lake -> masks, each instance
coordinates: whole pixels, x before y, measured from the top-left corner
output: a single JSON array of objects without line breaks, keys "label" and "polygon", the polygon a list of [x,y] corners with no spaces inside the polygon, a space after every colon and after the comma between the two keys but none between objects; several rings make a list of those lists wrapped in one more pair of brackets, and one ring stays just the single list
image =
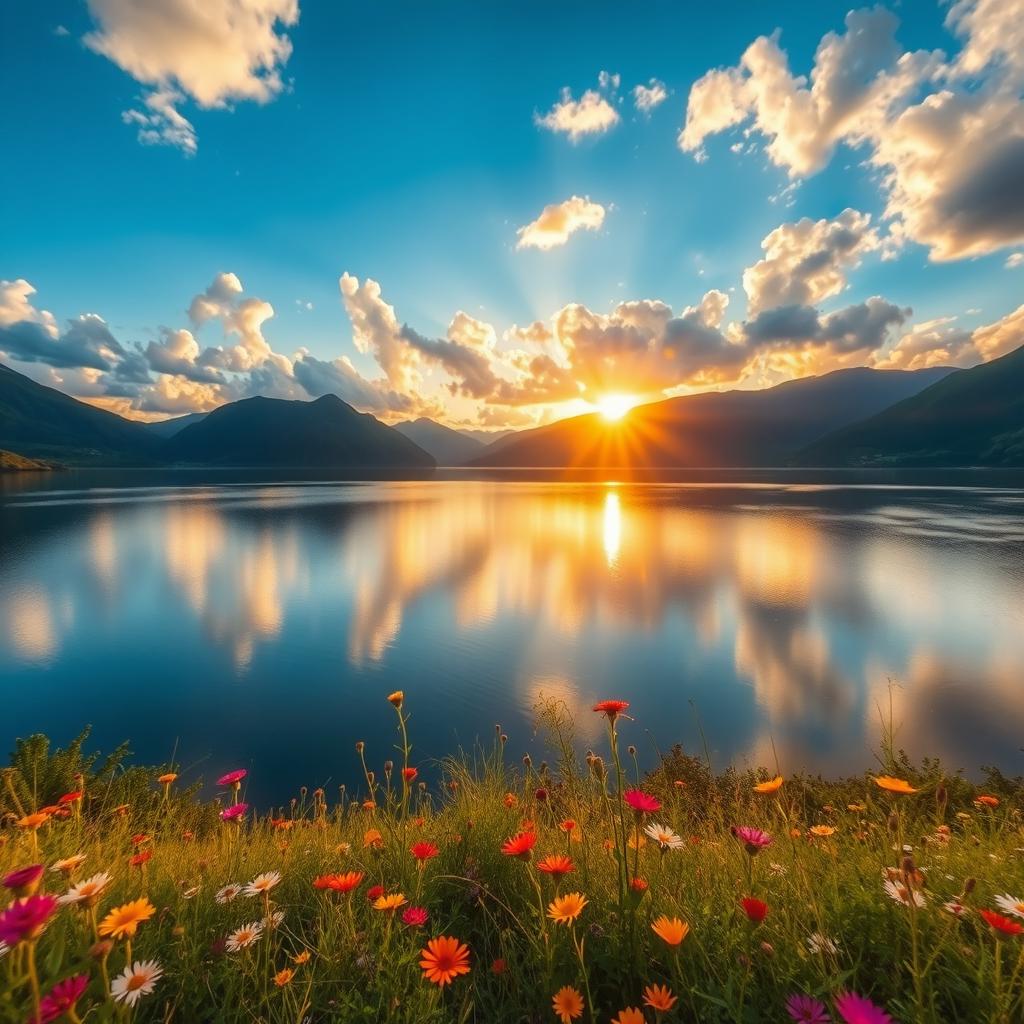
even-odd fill
[{"label": "lake", "polygon": [[836,474],[818,479],[771,472],[631,480],[442,477],[419,481],[280,481],[260,474],[71,472],[0,477],[0,741],[6,754],[15,737],[42,730],[64,743],[89,723],[99,749],[129,739],[137,759],[151,764],[177,756],[187,779],[245,765],[256,801],[282,801],[298,787],[358,782],[354,741],[365,739],[372,763],[393,756],[394,716],[384,697],[396,687],[406,691],[415,761],[428,769],[431,759],[493,739],[495,722],[509,734],[509,756],[546,756],[532,710],[543,697],[561,698],[574,713],[580,749],[602,744],[602,724],[589,705],[604,697],[628,698],[637,719],[622,729],[647,765],[676,741],[714,761],[845,772],[874,767],[879,705],[888,706],[891,680],[903,747],[976,774],[982,764],[1024,773],[1024,492],[1020,479],[944,474],[958,485]]}]

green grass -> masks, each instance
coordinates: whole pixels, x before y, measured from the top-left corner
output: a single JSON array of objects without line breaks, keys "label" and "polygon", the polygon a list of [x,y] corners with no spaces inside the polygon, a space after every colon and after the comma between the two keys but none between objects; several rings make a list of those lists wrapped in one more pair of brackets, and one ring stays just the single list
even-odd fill
[{"label": "green grass", "polygon": [[[614,737],[584,760],[574,756],[570,723],[556,704],[541,711],[552,740],[551,764],[522,764],[497,732],[492,747],[441,765],[428,788],[416,779],[403,800],[401,769],[410,749],[400,730],[398,762],[389,774],[382,765],[388,751],[365,751],[367,776],[354,750],[351,777],[361,784],[323,796],[297,794],[291,806],[232,825],[219,820],[220,805],[178,780],[165,793],[154,777],[172,766],[125,768],[123,749],[104,761],[83,754],[83,740],[54,753],[41,736],[19,743],[2,781],[0,873],[77,854],[87,856],[75,879],[106,871],[113,877],[97,908],[97,919],[124,902],[147,897],[156,910],[132,939],[133,960],[158,959],[165,974],[132,1011],[108,998],[106,982],[126,965],[125,941],[98,951],[89,913],[61,906],[36,941],[19,945],[0,960],[0,1021],[32,1019],[31,950],[43,996],[55,982],[83,972],[90,980],[74,1014],[87,1021],[277,1022],[366,1021],[556,1021],[551,996],[564,985],[576,987],[587,1004],[581,1021],[613,1021],[625,1007],[641,1007],[645,985],[668,984],[678,1001],[663,1021],[786,1021],[785,1000],[794,992],[820,997],[834,1020],[833,996],[845,989],[861,993],[901,1022],[1024,1021],[1023,937],[997,936],[979,914],[1005,892],[1024,898],[1024,794],[1020,783],[991,770],[980,787],[929,762],[915,767],[883,737],[883,772],[909,780],[919,792],[897,796],[879,789],[870,775],[842,780],[790,776],[775,794],[754,793],[755,773],[712,774],[704,762],[675,750],[643,778],[625,748],[642,727],[620,717]],[[623,790],[638,785],[664,805],[650,818],[671,826],[685,841],[682,850],[622,846],[635,821],[620,800],[613,740],[622,760]],[[258,896],[217,903],[218,889],[268,871],[281,872],[268,906],[284,918],[244,952],[226,952],[223,941],[236,927],[263,918],[267,908]],[[424,978],[418,962],[428,939],[453,935],[470,947],[470,971],[442,990]],[[557,893],[554,880],[536,870],[540,857],[568,853],[576,867],[556,888],[584,894],[589,902],[572,926],[554,924],[543,911]],[[410,927],[396,914],[374,909],[365,893],[374,884],[399,893],[431,915],[425,927]],[[911,910],[883,893],[883,871],[922,872],[923,907]],[[35,833],[14,821],[82,785],[86,795],[68,817],[53,817]],[[317,875],[360,870],[366,879],[350,896],[313,888]],[[524,827],[531,820],[538,839],[529,862],[502,854],[502,843]],[[650,929],[653,918],[681,917],[691,928],[681,946],[669,947]],[[752,857],[729,831],[736,824],[770,832],[774,844]],[[770,907],[763,924],[749,922],[738,901],[754,895]],[[420,870],[408,848],[422,839],[441,851]],[[60,895],[69,883],[48,869],[42,887]],[[816,933],[835,943],[835,951],[813,951],[808,940]],[[287,967],[295,971],[288,985],[276,986],[273,976]],[[128,863],[139,848],[153,853],[143,866]],[[636,874],[649,884],[640,895],[627,886]],[[943,909],[950,899],[964,903],[960,916]],[[380,846],[365,845],[369,829],[381,832]],[[999,799],[996,808],[974,802],[981,794]],[[809,834],[819,824],[836,830],[830,837]],[[575,820],[577,842],[558,823]],[[361,807],[372,785],[375,810]]]}]

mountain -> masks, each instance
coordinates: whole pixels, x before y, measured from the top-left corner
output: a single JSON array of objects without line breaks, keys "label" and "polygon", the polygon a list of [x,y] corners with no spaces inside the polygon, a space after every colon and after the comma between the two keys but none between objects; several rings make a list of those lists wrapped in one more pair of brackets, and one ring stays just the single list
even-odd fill
[{"label": "mountain", "polygon": [[485,447],[483,443],[457,430],[441,425],[425,416],[412,421],[395,424],[393,428],[411,440],[435,459],[438,465],[447,466],[461,465],[482,454]]},{"label": "mountain", "polygon": [[952,372],[948,367],[909,371],[850,368],[811,378],[803,378],[758,391],[708,392],[635,407],[620,420],[609,422],[595,412],[516,434],[487,448],[472,464],[480,466],[590,467],[728,467],[784,465],[796,452],[834,430],[866,418],[918,392]]},{"label": "mountain", "polygon": [[804,465],[892,467],[967,466],[1024,466],[1024,346],[1003,356],[972,368],[956,371],[922,391],[869,418],[832,433],[802,451],[797,460]]},{"label": "mountain", "polygon": [[0,447],[15,450],[24,456],[51,459],[70,464],[147,465],[158,461],[163,442],[139,424],[74,399],[56,390],[40,384],[0,363]]},{"label": "mountain", "polygon": [[151,434],[165,439],[172,437],[188,426],[200,422],[206,417],[207,413],[191,413],[169,419],[142,424]]},{"label": "mountain", "polygon": [[490,445],[502,440],[517,432],[513,429],[486,430],[482,429],[471,429],[463,428],[458,431],[465,436],[471,438],[480,442],[484,445]]},{"label": "mountain", "polygon": [[355,468],[433,468],[435,459],[407,438],[368,414],[361,414],[334,395],[326,395],[312,402],[290,401],[258,397],[227,404],[209,413],[201,422],[190,425],[164,443],[166,456],[170,461],[241,467],[261,466]]},{"label": "mountain", "polygon": [[46,471],[58,468],[54,465],[44,461],[27,458],[16,453],[0,449],[0,473],[9,472],[34,471]]}]

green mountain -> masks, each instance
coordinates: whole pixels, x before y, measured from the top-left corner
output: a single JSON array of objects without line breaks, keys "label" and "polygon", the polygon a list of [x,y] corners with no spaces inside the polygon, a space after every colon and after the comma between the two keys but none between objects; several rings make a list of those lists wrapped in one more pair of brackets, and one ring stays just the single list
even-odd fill
[{"label": "green mountain", "polygon": [[969,369],[959,370],[917,394],[898,403],[876,415],[832,433],[798,453],[800,464],[822,466],[909,467],[959,466],[1024,467],[1024,345],[1006,355]]},{"label": "green mountain", "polygon": [[326,395],[312,402],[292,401],[256,397],[224,405],[165,441],[165,455],[168,461],[238,467],[274,466],[283,467],[358,468],[433,468],[434,459],[406,437],[367,414],[361,414],[334,395]]},{"label": "green mountain", "polygon": [[483,443],[457,430],[441,425],[425,416],[412,421],[395,424],[394,429],[408,438],[430,454],[439,465],[448,466],[461,465],[482,454],[485,447]]},{"label": "green mountain", "polygon": [[952,372],[947,368],[905,371],[850,368],[757,391],[708,392],[635,407],[620,420],[609,422],[596,412],[515,434],[488,447],[472,465],[499,467],[744,467],[785,465],[797,451],[834,430],[874,414],[918,392]]},{"label": "green mountain", "polygon": [[40,384],[0,363],[0,448],[11,449],[25,456],[59,461],[69,464],[147,465],[158,461],[163,442],[138,424],[74,399],[56,390]]}]

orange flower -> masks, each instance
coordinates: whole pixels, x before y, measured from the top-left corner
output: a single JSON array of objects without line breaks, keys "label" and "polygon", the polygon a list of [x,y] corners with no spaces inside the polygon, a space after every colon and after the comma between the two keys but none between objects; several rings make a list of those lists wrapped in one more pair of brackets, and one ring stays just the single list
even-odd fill
[{"label": "orange flower", "polygon": [[562,855],[550,855],[537,862],[537,870],[552,875],[556,877],[560,877],[574,870],[575,866],[572,860],[568,856]]},{"label": "orange flower", "polygon": [[884,790],[898,794],[912,794],[919,791],[910,785],[906,780],[888,776],[874,777],[875,783]]},{"label": "orange flower", "polygon": [[647,891],[649,887],[649,883],[642,877],[635,877],[630,880],[630,889],[635,893],[641,894]]},{"label": "orange flower", "polygon": [[530,860],[532,856],[532,849],[536,843],[537,837],[533,831],[523,831],[510,838],[502,845],[501,852],[506,855],[524,860]]},{"label": "orange flower", "polygon": [[365,832],[363,843],[364,848],[371,848],[378,849],[383,847],[383,837],[379,830],[375,829],[370,829]]},{"label": "orange flower", "polygon": [[669,945],[674,946],[680,945],[689,933],[689,925],[678,917],[672,918],[662,915],[655,920],[651,926],[656,935]]},{"label": "orange flower", "polygon": [[277,987],[283,987],[289,984],[292,980],[295,974],[294,970],[290,968],[284,968],[276,973],[274,976],[274,982]]},{"label": "orange flower", "polygon": [[666,1013],[670,1011],[678,1000],[672,993],[668,986],[652,985],[646,987],[643,994],[643,1002],[659,1013]]},{"label": "orange flower", "polygon": [[565,819],[558,824],[559,829],[568,834],[570,834],[577,828],[577,823],[571,819]]},{"label": "orange flower", "polygon": [[422,951],[420,964],[425,979],[441,986],[451,983],[456,977],[470,972],[468,947],[453,937],[439,937],[430,940]]},{"label": "orange flower", "polygon": [[57,804],[64,805],[80,801],[83,795],[82,791],[74,791],[63,794],[59,799]]},{"label": "orange flower", "polygon": [[557,924],[571,924],[577,919],[589,901],[580,892],[575,892],[556,897],[549,905],[546,915]]},{"label": "orange flower", "polygon": [[308,950],[304,950],[292,957],[293,964],[302,965],[306,963],[311,959],[311,955]]},{"label": "orange flower", "polygon": [[377,910],[394,912],[402,906],[406,904],[407,900],[402,893],[380,895],[373,903],[373,908]]},{"label": "orange flower", "polygon": [[506,808],[514,808],[518,803],[518,797],[512,793],[506,793],[503,803]]},{"label": "orange flower", "polygon": [[114,939],[131,938],[135,936],[139,924],[147,920],[155,914],[155,908],[147,898],[143,898],[125,904],[110,911],[99,924],[98,930],[100,935],[109,936]]},{"label": "orange flower", "polygon": [[437,846],[429,842],[417,842],[410,849],[412,856],[422,864],[427,860],[436,857],[440,852]]},{"label": "orange flower", "polygon": [[177,780],[179,774],[172,772],[163,774],[156,779],[157,783],[163,785],[169,785]]},{"label": "orange flower", "polygon": [[37,829],[45,823],[48,819],[49,815],[41,811],[26,815],[16,821],[16,823],[19,827],[29,829]]},{"label": "orange flower", "polygon": [[645,1024],[643,1012],[637,1008],[627,1008],[620,1011],[618,1016],[612,1019],[611,1024]]},{"label": "orange flower", "polygon": [[404,692],[400,690],[397,690],[388,695],[387,699],[391,704],[397,708],[401,708],[404,700]]},{"label": "orange flower", "polygon": [[771,794],[777,792],[782,785],[784,780],[782,776],[778,775],[774,779],[756,784],[753,788],[753,792],[761,794]]},{"label": "orange flower", "polygon": [[554,1014],[561,1020],[562,1024],[571,1024],[571,1021],[582,1016],[584,1005],[584,1001],[580,992],[571,986],[565,986],[554,994],[552,1001]]},{"label": "orange flower", "polygon": [[816,825],[810,827],[809,832],[816,837],[828,837],[833,835],[836,830],[834,827],[826,825]]},{"label": "orange flower", "polygon": [[974,799],[974,803],[993,808],[997,807],[1001,804],[999,798],[989,795],[980,795]]},{"label": "orange flower", "polygon": [[146,850],[129,857],[129,865],[135,867],[140,867],[151,859],[152,855],[152,850]]},{"label": "orange flower", "polygon": [[317,877],[312,884],[318,889],[328,889],[341,893],[349,893],[359,886],[365,877],[363,872],[351,871],[343,874],[328,874]]}]

